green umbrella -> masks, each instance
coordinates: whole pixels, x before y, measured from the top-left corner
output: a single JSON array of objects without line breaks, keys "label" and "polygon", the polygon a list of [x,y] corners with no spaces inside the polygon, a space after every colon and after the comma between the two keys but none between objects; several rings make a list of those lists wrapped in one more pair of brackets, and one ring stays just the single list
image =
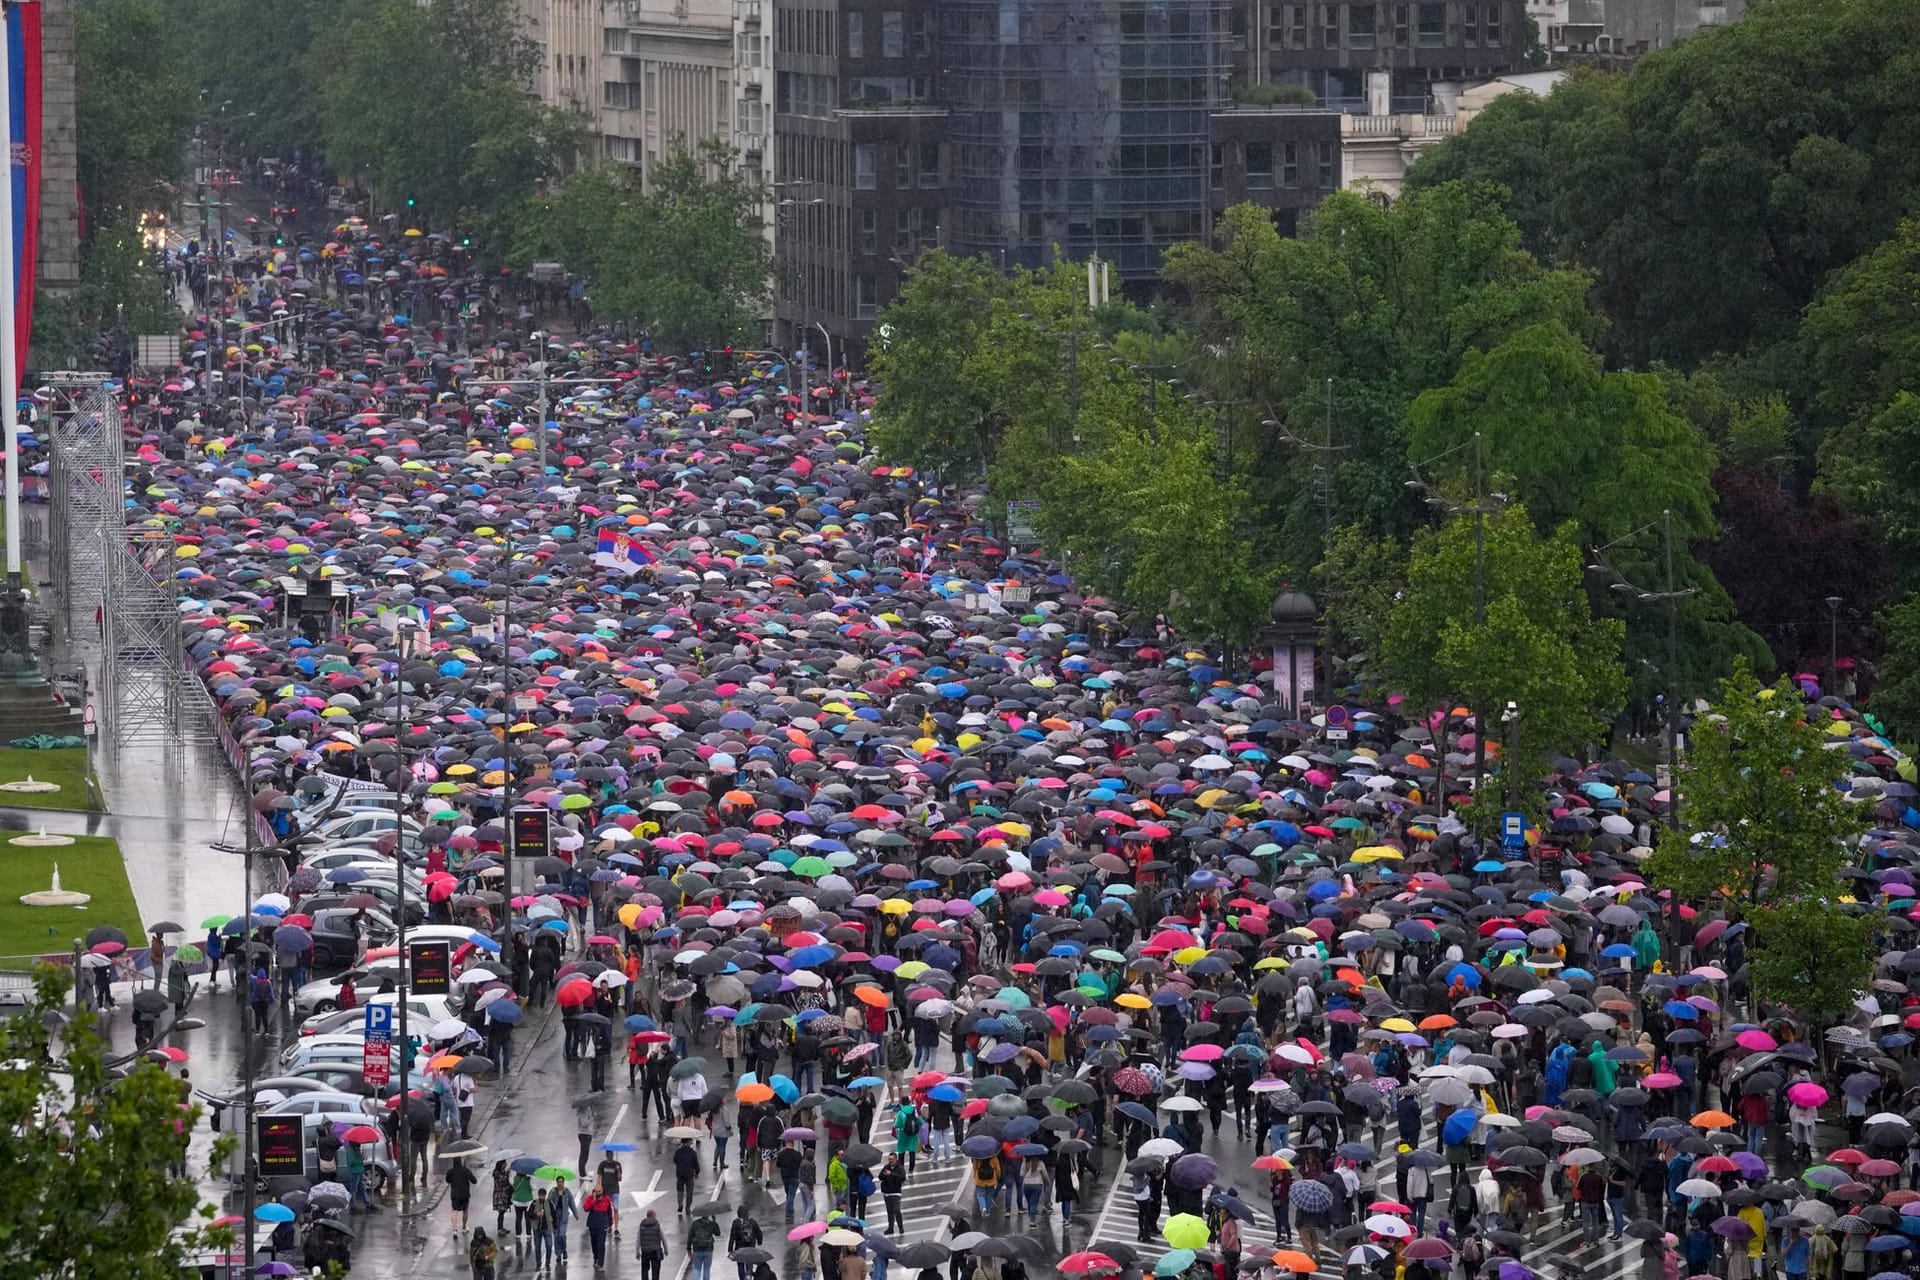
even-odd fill
[{"label": "green umbrella", "polygon": [[591,798],[583,794],[567,794],[560,800],[560,809],[565,810],[577,810],[589,808],[592,803]]},{"label": "green umbrella", "polygon": [[1167,1219],[1163,1229],[1163,1234],[1169,1244],[1178,1249],[1199,1249],[1208,1243],[1210,1236],[1205,1220],[1198,1216],[1184,1213],[1174,1215]]},{"label": "green umbrella", "polygon": [[217,929],[222,927],[230,921],[233,917],[227,914],[215,914],[203,920],[199,927],[205,929]]},{"label": "green umbrella", "polygon": [[832,869],[830,865],[824,858],[810,855],[799,859],[793,863],[790,869],[794,875],[805,877],[819,877],[829,874]]},{"label": "green umbrella", "polygon": [[534,1171],[533,1177],[545,1179],[555,1179],[571,1177],[575,1176],[575,1171],[562,1166],[552,1165],[545,1165]]},{"label": "green umbrella", "polygon": [[176,949],[175,958],[186,963],[196,963],[205,959],[204,952],[195,944],[185,944]]}]

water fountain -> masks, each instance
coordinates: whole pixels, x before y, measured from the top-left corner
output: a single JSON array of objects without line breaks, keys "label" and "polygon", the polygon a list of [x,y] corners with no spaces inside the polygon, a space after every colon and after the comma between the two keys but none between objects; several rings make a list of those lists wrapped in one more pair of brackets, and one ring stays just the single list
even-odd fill
[{"label": "water fountain", "polygon": [[90,895],[62,889],[57,862],[52,867],[51,885],[49,890],[32,892],[21,896],[20,901],[25,905],[37,907],[80,907],[90,902]]}]

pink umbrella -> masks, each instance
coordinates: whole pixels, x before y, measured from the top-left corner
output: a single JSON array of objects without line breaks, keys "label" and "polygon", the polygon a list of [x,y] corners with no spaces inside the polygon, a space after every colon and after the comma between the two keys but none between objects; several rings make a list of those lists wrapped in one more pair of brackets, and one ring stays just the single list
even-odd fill
[{"label": "pink umbrella", "polygon": [[1830,1096],[1827,1088],[1810,1081],[1802,1081],[1791,1086],[1786,1090],[1788,1100],[1795,1106],[1816,1108],[1826,1103]]},{"label": "pink umbrella", "polygon": [[1662,1071],[1651,1073],[1643,1079],[1642,1084],[1645,1088],[1657,1090],[1674,1088],[1679,1087],[1682,1082],[1679,1076],[1675,1073]]},{"label": "pink umbrella", "polygon": [[828,1224],[823,1221],[813,1221],[796,1226],[787,1233],[787,1240],[792,1241],[803,1241],[824,1234],[828,1229]]},{"label": "pink umbrella", "polygon": [[1740,1032],[1736,1037],[1736,1043],[1744,1048],[1755,1051],[1769,1051],[1779,1048],[1775,1037],[1760,1028]]}]

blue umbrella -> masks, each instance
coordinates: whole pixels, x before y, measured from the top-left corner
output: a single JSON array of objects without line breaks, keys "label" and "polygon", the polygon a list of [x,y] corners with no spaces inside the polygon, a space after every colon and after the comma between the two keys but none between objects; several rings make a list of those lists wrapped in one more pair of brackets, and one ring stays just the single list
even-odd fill
[{"label": "blue umbrella", "polygon": [[257,1206],[254,1215],[257,1220],[274,1223],[291,1222],[295,1220],[296,1214],[290,1207],[276,1203],[265,1203]]},{"label": "blue umbrella", "polygon": [[513,1173],[531,1175],[551,1162],[537,1156],[525,1155],[515,1159],[510,1163],[509,1168]]},{"label": "blue umbrella", "polygon": [[1457,1144],[1466,1142],[1473,1132],[1479,1121],[1478,1113],[1464,1110],[1456,1112],[1449,1116],[1442,1129],[1442,1141],[1449,1144]]}]

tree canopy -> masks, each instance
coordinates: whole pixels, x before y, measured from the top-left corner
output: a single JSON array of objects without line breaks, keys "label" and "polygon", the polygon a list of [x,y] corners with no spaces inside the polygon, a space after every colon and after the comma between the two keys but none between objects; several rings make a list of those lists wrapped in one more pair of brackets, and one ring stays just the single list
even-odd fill
[{"label": "tree canopy", "polygon": [[201,1204],[195,1181],[170,1177],[169,1169],[181,1149],[180,1125],[191,1125],[196,1109],[182,1106],[178,1081],[154,1063],[137,1059],[122,1078],[111,1078],[104,1043],[85,1021],[67,1024],[55,1035],[42,1020],[42,1010],[59,1010],[66,980],[48,969],[38,978],[38,1002],[0,1024],[0,1053],[10,1065],[0,1076],[0,1108],[14,1120],[0,1129],[0,1250],[0,1280],[176,1280],[193,1251],[233,1239],[231,1228],[210,1228],[213,1206]]},{"label": "tree canopy", "polygon": [[594,166],[567,177],[551,194],[528,205],[517,221],[517,253],[522,261],[555,256],[590,280],[590,299],[599,316],[623,321],[673,349],[701,349],[743,340],[754,328],[767,295],[768,261],[759,214],[761,187],[735,167],[732,149],[715,141],[688,147],[683,140],[649,168],[644,184],[637,170],[615,165]]},{"label": "tree canopy", "polygon": [[1835,784],[1847,774],[1848,754],[1828,749],[1826,736],[1806,719],[1806,704],[1790,680],[1763,686],[1743,661],[1725,681],[1707,714],[1696,719],[1680,772],[1686,828],[1665,833],[1645,868],[1654,882],[1692,900],[1706,899],[1754,926],[1753,983],[1756,994],[1822,1017],[1843,1012],[1871,975],[1872,957],[1863,925],[1842,909],[1840,871],[1849,858],[1848,844],[1865,826]]}]

